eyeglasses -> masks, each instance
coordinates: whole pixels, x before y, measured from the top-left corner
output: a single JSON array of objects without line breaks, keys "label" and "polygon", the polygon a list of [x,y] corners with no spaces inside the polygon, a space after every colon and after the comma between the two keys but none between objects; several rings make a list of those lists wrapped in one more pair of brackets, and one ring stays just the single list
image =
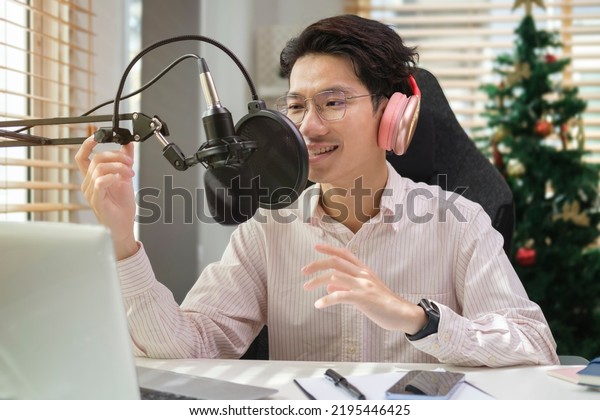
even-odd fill
[{"label": "eyeglasses", "polygon": [[348,96],[342,91],[331,90],[318,93],[311,98],[305,98],[300,95],[289,95],[278,98],[276,102],[276,107],[277,111],[287,116],[291,121],[297,125],[301,124],[305,116],[308,109],[307,102],[312,100],[318,114],[324,121],[334,121],[342,119],[345,115],[346,111],[346,101],[353,99],[376,96],[375,94],[368,94],[352,96]]}]

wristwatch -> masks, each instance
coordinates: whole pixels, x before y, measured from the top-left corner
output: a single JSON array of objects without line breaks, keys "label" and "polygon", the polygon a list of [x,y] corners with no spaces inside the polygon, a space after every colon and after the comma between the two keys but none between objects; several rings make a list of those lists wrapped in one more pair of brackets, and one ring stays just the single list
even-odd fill
[{"label": "wristwatch", "polygon": [[421,339],[430,335],[438,332],[438,328],[439,324],[440,316],[439,308],[431,301],[427,299],[422,299],[418,304],[425,312],[428,318],[428,321],[422,329],[413,335],[407,334],[407,338],[412,341]]}]

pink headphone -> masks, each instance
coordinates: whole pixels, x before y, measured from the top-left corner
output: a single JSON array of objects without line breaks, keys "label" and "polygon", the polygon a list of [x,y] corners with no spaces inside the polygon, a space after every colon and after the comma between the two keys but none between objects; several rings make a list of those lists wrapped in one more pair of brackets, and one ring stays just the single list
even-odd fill
[{"label": "pink headphone", "polygon": [[408,79],[414,95],[408,97],[401,92],[395,92],[390,98],[381,119],[378,134],[378,146],[388,151],[392,151],[398,155],[403,155],[408,148],[412,139],[415,129],[419,114],[421,93],[412,74]]}]

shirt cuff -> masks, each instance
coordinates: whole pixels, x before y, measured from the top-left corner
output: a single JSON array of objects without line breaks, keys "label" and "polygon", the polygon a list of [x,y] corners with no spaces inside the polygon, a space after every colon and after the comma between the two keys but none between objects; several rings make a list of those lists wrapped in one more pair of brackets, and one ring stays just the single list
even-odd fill
[{"label": "shirt cuff", "polygon": [[117,262],[117,267],[118,273],[121,283],[121,290],[124,298],[129,298],[143,293],[152,288],[153,284],[156,280],[149,260],[142,243],[138,241],[139,248],[137,252],[131,256]]},{"label": "shirt cuff", "polygon": [[457,332],[462,328],[468,328],[464,323],[464,319],[448,307],[437,302],[435,304],[439,310],[440,314],[440,319],[437,333],[434,333],[417,340],[408,340],[414,347],[435,357],[441,361],[446,360],[462,345],[463,335]]}]

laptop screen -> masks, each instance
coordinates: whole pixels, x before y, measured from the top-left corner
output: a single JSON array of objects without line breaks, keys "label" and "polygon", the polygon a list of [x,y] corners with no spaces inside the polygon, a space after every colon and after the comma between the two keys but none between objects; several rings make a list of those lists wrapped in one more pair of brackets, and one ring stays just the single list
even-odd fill
[{"label": "laptop screen", "polygon": [[139,395],[135,366],[109,232],[104,227],[57,223],[34,222],[26,223],[2,222],[0,226],[0,399],[137,399]]}]

